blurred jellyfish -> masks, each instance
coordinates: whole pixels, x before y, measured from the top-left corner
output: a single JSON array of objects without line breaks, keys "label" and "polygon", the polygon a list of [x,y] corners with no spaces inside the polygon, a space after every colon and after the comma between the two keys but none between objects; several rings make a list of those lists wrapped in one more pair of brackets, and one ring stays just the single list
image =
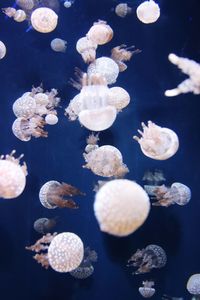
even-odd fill
[{"label": "blurred jellyfish", "polygon": [[108,43],[113,37],[113,31],[111,27],[105,21],[99,20],[98,22],[94,22],[93,26],[91,27],[86,36],[92,41],[98,45],[102,45]]},{"label": "blurred jellyfish", "polygon": [[131,50],[135,48],[135,46],[133,46],[127,47],[126,45],[122,44],[122,45],[114,47],[111,51],[111,57],[117,64],[119,68],[119,71],[122,72],[126,70],[127,69],[127,65],[123,62],[128,61],[132,58],[133,55],[141,52],[142,51],[138,49],[134,50]]},{"label": "blurred jellyfish", "polygon": [[139,20],[144,23],[147,24],[156,22],[160,16],[160,10],[159,5],[154,2],[153,0],[148,0],[150,1],[145,1],[137,7],[136,13]]},{"label": "blurred jellyfish", "polygon": [[179,142],[178,137],[175,132],[167,128],[161,127],[157,125],[150,121],[148,121],[148,125],[147,126],[143,123],[141,124],[142,126],[143,131],[138,130],[138,131],[141,136],[140,138],[136,136],[133,137],[140,145],[142,152],[148,157],[158,160],[165,160],[173,156],[177,151],[179,147]]},{"label": "blurred jellyfish", "polygon": [[58,21],[58,16],[52,9],[45,7],[42,7],[35,9],[31,15],[31,24],[33,28],[37,31],[41,33],[47,33],[51,32],[56,28]]},{"label": "blurred jellyfish", "polygon": [[143,281],[143,286],[139,288],[139,291],[141,295],[145,298],[151,298],[155,293],[155,288],[153,288],[154,284],[154,282],[152,281]]},{"label": "blurred jellyfish", "polygon": [[58,207],[61,208],[67,207],[65,208],[71,208],[75,209],[79,207],[77,205],[73,200],[69,199],[65,199],[64,196],[68,196],[70,197],[78,195],[84,195],[82,192],[75,187],[65,183],[60,183],[56,181],[47,181],[41,188],[39,192],[39,197],[41,204],[45,207],[49,209],[54,209]]},{"label": "blurred jellyfish", "polygon": [[3,8],[2,10],[6,16],[10,17],[8,18],[12,18],[17,22],[24,22],[22,21],[26,20],[27,16],[24,10],[19,9],[19,10],[14,9],[16,8],[10,7],[6,7],[8,8]]},{"label": "blurred jellyfish", "polygon": [[187,282],[187,286],[186,287],[189,293],[195,295],[200,295],[200,274],[194,274],[192,275],[191,275]]},{"label": "blurred jellyfish", "polygon": [[144,188],[146,192],[147,192],[149,196],[155,196],[155,189],[159,187],[162,183],[162,182],[166,181],[166,180],[162,171],[163,170],[156,170],[153,172],[152,172],[148,170],[147,171],[146,170],[142,179],[145,183]]},{"label": "blurred jellyfish", "polygon": [[83,37],[78,40],[76,45],[76,49],[79,54],[81,54],[82,57],[85,63],[90,63],[94,61],[96,57],[96,54],[97,44],[91,40],[86,37]]},{"label": "blurred jellyfish", "polygon": [[97,254],[94,250],[90,250],[90,248],[88,247],[84,249],[84,257],[79,267],[74,270],[70,272],[70,275],[78,279],[85,279],[89,277],[93,274],[94,270],[93,264],[92,263],[97,261]]},{"label": "blurred jellyfish", "polygon": [[40,218],[35,221],[33,226],[36,232],[43,234],[45,234],[51,231],[56,225],[57,218],[50,218],[52,219],[44,218]]},{"label": "blurred jellyfish", "polygon": [[66,8],[70,8],[75,1],[71,0],[69,1],[64,1],[64,7]]},{"label": "blurred jellyfish", "polygon": [[37,253],[33,258],[45,268],[48,269],[49,265],[53,269],[58,272],[64,273],[69,272],[77,268],[81,263],[83,259],[84,255],[84,249],[82,240],[75,234],[70,232],[64,232],[59,234],[55,233],[51,235],[50,232],[37,241],[34,245],[26,247],[27,250],[33,251]]},{"label": "blurred jellyfish", "polygon": [[88,68],[87,72],[89,76],[96,74],[98,74],[104,77],[105,77],[107,84],[111,84],[115,83],[119,74],[119,68],[116,62],[112,59],[108,57],[101,57],[97,59],[88,66]]},{"label": "blurred jellyfish", "polygon": [[3,59],[5,57],[6,53],[6,48],[5,44],[1,41],[0,42],[0,59]]},{"label": "blurred jellyfish", "polygon": [[189,78],[185,80],[177,86],[177,88],[170,90],[166,90],[165,92],[165,96],[171,97],[176,96],[182,93],[186,93],[191,92],[195,94],[200,94],[200,64],[194,61],[187,58],[185,58],[179,57],[174,54],[170,53],[168,57],[171,63],[175,64],[183,73],[189,76]]},{"label": "blurred jellyfish", "polygon": [[99,224],[101,231],[117,236],[126,236],[132,233],[136,230],[143,224],[147,217],[149,213],[150,207],[150,202],[148,196],[141,186],[132,181],[125,179],[116,179],[108,182],[103,185],[97,192],[95,197],[94,208],[95,215]]},{"label": "blurred jellyfish", "polygon": [[10,199],[18,197],[23,191],[25,187],[26,183],[26,179],[27,171],[26,164],[20,165],[20,161],[23,156],[23,153],[20,157],[16,158],[15,159],[14,155],[16,151],[14,150],[9,154],[0,156],[0,197],[6,199]]},{"label": "blurred jellyfish", "polygon": [[[162,298],[162,300],[184,300],[184,298],[180,297],[172,297],[167,295],[163,295]],[[194,299],[192,298],[192,300],[196,300]]]},{"label": "blurred jellyfish", "polygon": [[83,155],[86,163],[87,164],[82,167],[90,169],[95,174],[99,176],[106,177],[124,177],[127,172],[129,171],[127,167],[123,162],[123,160],[121,152],[116,148],[112,146],[108,145],[103,146],[99,147],[98,145],[91,144],[90,140],[93,135],[91,135],[88,139],[88,144],[85,149],[85,153]]},{"label": "blurred jellyfish", "polygon": [[33,7],[34,9],[35,1],[36,0],[16,0],[16,4],[21,8],[27,10],[31,10]]},{"label": "blurred jellyfish", "polygon": [[115,12],[117,16],[124,18],[125,17],[132,12],[132,8],[127,5],[127,3],[119,3],[115,8]]},{"label": "blurred jellyfish", "polygon": [[165,266],[167,261],[166,253],[165,252],[163,248],[157,245],[156,245],[150,244],[152,245],[149,245],[145,248],[141,250],[138,249],[135,254],[134,253],[128,261],[128,267],[133,266],[139,268],[132,274],[141,274],[150,272],[152,268],[161,268]]},{"label": "blurred jellyfish", "polygon": [[67,46],[67,41],[64,40],[59,38],[56,38],[52,40],[50,45],[52,50],[56,52],[63,52],[63,54],[66,50]]},{"label": "blurred jellyfish", "polygon": [[118,113],[120,111],[127,106],[130,102],[130,96],[126,90],[120,87],[113,87],[109,89],[109,92],[110,96],[108,101],[109,105],[113,106],[117,109]]}]

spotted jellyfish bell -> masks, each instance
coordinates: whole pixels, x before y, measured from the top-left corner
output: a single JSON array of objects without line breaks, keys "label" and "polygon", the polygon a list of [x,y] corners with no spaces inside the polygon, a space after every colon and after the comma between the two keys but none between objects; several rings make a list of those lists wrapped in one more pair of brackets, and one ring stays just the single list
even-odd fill
[{"label": "spotted jellyfish bell", "polygon": [[165,160],[173,156],[177,151],[179,147],[179,142],[178,137],[175,132],[170,129],[162,127],[161,127],[157,125],[151,121],[148,121],[148,125],[147,126],[143,123],[142,122],[142,127],[143,131],[138,130],[141,136],[140,138],[136,136],[133,137],[140,145],[142,152],[148,157],[158,160]]},{"label": "spotted jellyfish bell", "polygon": [[155,0],[148,0],[150,1],[145,1],[137,7],[136,13],[139,20],[144,23],[147,24],[156,22],[160,16],[160,9],[158,4],[153,1]]},{"label": "spotted jellyfish bell", "polygon": [[12,108],[14,113],[17,118],[25,118],[27,119],[32,117],[33,116],[34,116],[36,109],[36,102],[34,98],[30,96],[30,92],[23,94],[22,97],[18,98],[13,104],[13,106]]},{"label": "spotted jellyfish bell", "polygon": [[70,0],[72,1],[64,1],[64,4],[63,4],[65,8],[70,8],[74,2],[75,1]]},{"label": "spotted jellyfish bell", "polygon": [[127,5],[127,3],[120,3],[115,7],[115,11],[116,15],[122,18],[126,17],[126,16],[132,12],[132,8]]},{"label": "spotted jellyfish bell", "polygon": [[141,186],[134,182],[126,179],[116,179],[108,182],[103,185],[97,192],[95,197],[94,208],[94,212],[100,227],[101,231],[117,236],[126,236],[132,233],[138,229],[145,221],[149,213],[150,209],[150,202],[148,196]]},{"label": "spotted jellyfish bell", "polygon": [[113,87],[109,89],[109,92],[110,96],[108,101],[109,105],[114,106],[116,108],[118,112],[120,111],[127,106],[130,102],[130,96],[128,92],[124,89],[120,87]]},{"label": "spotted jellyfish bell", "polygon": [[59,38],[56,38],[52,40],[50,44],[52,50],[56,52],[61,52],[65,53],[67,46],[67,41],[64,40]]},{"label": "spotted jellyfish bell", "polygon": [[153,288],[154,284],[154,282],[152,281],[143,281],[143,287],[140,287],[139,289],[139,293],[145,298],[151,298],[155,293],[155,288]]},{"label": "spotted jellyfish bell", "polygon": [[41,7],[34,10],[31,15],[31,24],[34,29],[39,32],[43,33],[47,33],[51,32],[56,28],[58,21],[58,16],[52,9],[45,7]]},{"label": "spotted jellyfish bell", "polygon": [[5,57],[6,53],[6,48],[5,44],[1,41],[0,42],[0,59],[3,59]]},{"label": "spotted jellyfish bell", "polygon": [[191,276],[190,277],[187,282],[187,286],[186,287],[189,293],[193,295],[200,295],[200,274],[194,274]]},{"label": "spotted jellyfish bell", "polygon": [[81,55],[85,63],[90,63],[94,61],[96,57],[96,54],[97,44],[93,41],[86,37],[82,37],[77,41],[76,48],[77,52]]},{"label": "spotted jellyfish bell", "polygon": [[98,22],[94,22],[93,26],[91,27],[86,36],[92,41],[96,43],[98,45],[102,45],[108,43],[113,37],[113,31],[111,27],[105,21],[99,20]]}]

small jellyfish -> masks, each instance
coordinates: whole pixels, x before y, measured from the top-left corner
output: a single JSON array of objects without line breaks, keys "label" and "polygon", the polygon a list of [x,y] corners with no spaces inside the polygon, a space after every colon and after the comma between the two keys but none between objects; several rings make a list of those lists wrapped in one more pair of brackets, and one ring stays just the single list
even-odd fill
[{"label": "small jellyfish", "polygon": [[192,275],[191,275],[187,282],[187,286],[186,287],[189,293],[193,295],[200,295],[200,274],[194,274]]},{"label": "small jellyfish", "polygon": [[144,175],[142,179],[145,183],[144,188],[146,192],[147,192],[149,196],[155,196],[155,191],[157,187],[158,189],[162,182],[166,181],[166,180],[162,171],[163,170],[156,170],[153,172],[146,170]]},{"label": "small jellyfish", "polygon": [[118,112],[120,111],[127,106],[130,102],[130,96],[128,92],[124,89],[120,87],[113,87],[109,89],[109,92],[110,96],[108,101],[109,105],[114,106],[116,108]]},{"label": "small jellyfish", "polygon": [[0,42],[0,59],[3,59],[5,57],[6,53],[6,48],[5,44],[1,41]]},{"label": "small jellyfish", "polygon": [[84,257],[81,263],[78,268],[70,272],[70,275],[77,279],[85,279],[89,277],[93,274],[94,270],[93,264],[92,263],[97,261],[97,255],[96,251],[92,250],[88,247],[84,249]]},{"label": "small jellyfish", "polygon": [[[184,300],[184,298],[180,297],[172,297],[167,295],[163,295],[162,298],[162,300]],[[192,297],[192,300],[195,300],[195,298],[193,299]]]},{"label": "small jellyfish", "polygon": [[132,8],[127,5],[127,3],[120,3],[115,7],[115,11],[116,15],[122,18],[126,17],[126,16],[132,12]]},{"label": "small jellyfish", "polygon": [[145,298],[151,298],[155,293],[155,288],[153,288],[154,284],[154,282],[152,281],[143,281],[143,287],[140,287],[139,289],[139,293]]},{"label": "small jellyfish", "polygon": [[0,158],[0,197],[6,199],[10,199],[18,197],[23,191],[25,187],[26,183],[26,179],[27,171],[26,164],[20,165],[20,161],[23,156],[23,155],[17,158],[13,157],[16,151],[14,150],[8,155],[2,155]]},{"label": "small jellyfish", "polygon": [[36,1],[32,0],[16,0],[16,4],[21,8],[26,10],[30,10],[34,7],[35,3],[34,2]]},{"label": "small jellyfish", "polygon": [[64,7],[66,8],[70,8],[74,2],[75,1],[70,0],[72,1],[64,1]]},{"label": "small jellyfish", "polygon": [[68,106],[66,107],[65,112],[65,116],[67,116],[68,117],[70,121],[75,121],[78,117],[78,116],[81,111],[82,104],[81,103],[80,94],[77,94],[70,102]]},{"label": "small jellyfish", "polygon": [[44,218],[40,218],[35,221],[33,226],[36,232],[43,234],[45,234],[51,231],[55,226],[57,222],[56,223],[57,218],[50,218],[52,219]]},{"label": "small jellyfish", "polygon": [[85,63],[90,63],[94,61],[96,57],[96,54],[97,44],[93,41],[86,37],[82,37],[84,38],[80,38],[77,42],[76,47],[77,52],[81,55]]},{"label": "small jellyfish", "polygon": [[69,199],[65,199],[64,196],[68,196],[70,197],[78,195],[85,195],[75,187],[65,183],[61,183],[52,180],[45,183],[41,188],[39,192],[39,197],[41,204],[45,207],[49,209],[54,209],[58,207],[62,208],[66,207],[67,208],[71,208],[75,209],[79,207],[77,205],[73,200]]},{"label": "small jellyfish", "polygon": [[8,8],[3,8],[2,10],[4,14],[10,18],[12,18],[17,22],[24,22],[22,21],[26,20],[27,16],[24,10],[19,9],[19,10],[14,9],[16,8],[10,7],[6,7]]},{"label": "small jellyfish", "polygon": [[31,15],[31,24],[33,28],[37,31],[41,33],[47,33],[51,32],[56,28],[58,21],[58,16],[52,9],[45,7],[41,7],[34,10]]},{"label": "small jellyfish", "polygon": [[174,54],[170,53],[168,57],[171,63],[172,63],[178,67],[183,73],[189,76],[189,78],[185,80],[177,86],[177,88],[170,90],[166,90],[165,92],[165,96],[170,97],[176,96],[183,93],[187,93],[191,92],[194,94],[200,94],[200,64],[194,61],[187,58],[185,58],[179,57]]},{"label": "small jellyfish", "polygon": [[56,52],[63,52],[63,54],[66,50],[67,46],[67,41],[64,40],[59,38],[56,38],[52,40],[50,45],[52,50]]},{"label": "small jellyfish", "polygon": [[113,31],[111,27],[105,21],[99,20],[98,22],[94,22],[93,26],[91,27],[86,36],[92,41],[98,45],[102,45],[108,43],[113,37]]},{"label": "small jellyfish", "polygon": [[48,114],[47,116],[46,114],[45,121],[48,125],[54,125],[58,123],[58,117],[56,115],[52,114]]},{"label": "small jellyfish", "polygon": [[145,248],[141,250],[139,249],[134,253],[128,261],[128,267],[133,266],[139,268],[132,274],[141,274],[150,272],[152,268],[161,268],[165,266],[167,261],[167,257],[165,252],[163,248],[157,245],[156,245],[150,244],[152,245],[149,245]]},{"label": "small jellyfish", "polygon": [[159,5],[154,2],[153,0],[148,0],[150,1],[145,1],[137,7],[136,13],[139,20],[143,23],[147,24],[156,22],[160,16],[160,10]]},{"label": "small jellyfish", "polygon": [[148,125],[147,126],[143,123],[141,124],[142,126],[143,131],[139,130],[138,131],[141,136],[140,138],[136,136],[133,137],[140,145],[142,152],[148,157],[158,160],[165,160],[173,156],[177,151],[179,147],[179,142],[178,137],[175,132],[170,129],[158,126],[151,121],[148,121]]},{"label": "small jellyfish", "polygon": [[95,197],[94,208],[94,212],[100,227],[100,230],[116,236],[126,236],[132,233],[138,229],[145,221],[149,213],[150,209],[150,202],[148,196],[141,186],[134,182],[126,179],[116,179],[108,182],[103,185],[97,192]]}]

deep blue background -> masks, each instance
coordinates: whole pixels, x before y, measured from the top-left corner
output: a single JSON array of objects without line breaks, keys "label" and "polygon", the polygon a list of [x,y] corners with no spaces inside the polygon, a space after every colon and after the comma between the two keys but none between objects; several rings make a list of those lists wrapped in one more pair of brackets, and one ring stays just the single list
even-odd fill
[{"label": "deep blue background", "polygon": [[[26,22],[19,24],[0,15],[0,39],[7,45],[7,55],[0,63],[0,153],[5,154],[16,148],[18,154],[24,153],[28,168],[27,185],[22,195],[18,199],[0,201],[0,298],[7,300],[15,299],[46,300],[101,300],[123,300],[142,299],[138,292],[138,287],[143,279],[155,279],[157,292],[153,299],[160,299],[163,293],[191,299],[185,288],[188,277],[192,274],[200,272],[200,263],[199,259],[200,247],[199,237],[200,219],[199,179],[200,175],[199,153],[200,107],[199,97],[191,94],[183,95],[171,99],[164,97],[164,90],[177,86],[185,77],[179,70],[168,62],[167,56],[171,52],[194,59],[198,61],[200,52],[199,31],[199,0],[158,0],[162,12],[159,21],[151,25],[144,25],[137,19],[135,13],[124,19],[118,17],[110,10],[118,3],[111,0],[77,0],[69,10],[61,5],[58,26],[55,31],[49,34],[41,34],[35,31],[25,32],[28,26]],[[115,32],[113,39],[108,45],[98,47],[97,56],[110,55],[110,49],[119,44],[135,45],[142,50],[141,54],[134,56],[128,64],[128,70],[119,76],[117,85],[124,87],[131,94],[131,103],[117,118],[114,126],[100,134],[100,143],[115,145],[121,152],[131,172],[126,177],[142,184],[142,177],[146,169],[159,168],[163,170],[169,185],[175,181],[181,182],[192,188],[192,201],[185,207],[176,206],[165,208],[153,207],[149,217],[143,227],[129,237],[119,239],[101,233],[93,213],[94,185],[99,178],[89,171],[81,168],[84,162],[82,156],[88,131],[80,126],[78,122],[69,122],[62,112],[77,91],[66,83],[73,74],[75,65],[86,71],[86,66],[75,49],[76,41],[86,34],[91,24],[99,19],[106,20]],[[33,223],[37,218],[59,216],[59,221],[56,228],[57,232],[72,231],[79,235],[86,244],[97,251],[99,258],[95,266],[95,274],[85,281],[76,280],[67,274],[60,274],[50,269],[46,271],[32,259],[31,254],[25,250],[25,246],[35,242],[40,236],[33,231]],[[12,103],[25,92],[30,90],[32,85],[38,86],[42,81],[45,89],[57,88],[62,99],[58,125],[47,128],[50,136],[46,139],[33,139],[29,142],[21,142],[12,133],[11,128],[14,117],[12,110]],[[143,156],[139,146],[132,138],[140,126],[140,122],[151,120],[159,125],[173,129],[180,137],[180,148],[176,155],[167,161],[156,161]],[[68,182],[78,187],[88,195],[84,198],[76,198],[80,205],[79,210],[48,210],[41,206],[38,197],[39,188],[47,181],[52,179]],[[127,260],[138,248],[142,248],[150,243],[161,245],[167,251],[168,261],[166,267],[145,275],[131,276],[132,269],[126,267]],[[50,47],[51,40],[57,37],[67,40],[68,46],[66,54],[53,52]],[[2,0],[1,7],[12,5],[14,1]],[[131,6],[135,7],[142,1],[132,1]]]}]

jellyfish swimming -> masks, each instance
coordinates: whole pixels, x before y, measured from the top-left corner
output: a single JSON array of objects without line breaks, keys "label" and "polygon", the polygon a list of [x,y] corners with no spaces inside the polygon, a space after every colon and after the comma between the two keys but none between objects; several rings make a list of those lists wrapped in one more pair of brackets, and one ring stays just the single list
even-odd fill
[{"label": "jellyfish swimming", "polygon": [[147,24],[156,22],[160,16],[160,10],[159,5],[152,0],[148,0],[150,1],[145,1],[138,6],[136,12],[136,14],[139,20],[143,23]]},{"label": "jellyfish swimming", "polygon": [[49,233],[45,235],[37,241],[34,245],[25,247],[27,248],[25,249],[36,252],[33,258],[45,268],[48,269],[50,265],[50,267],[54,270],[58,272],[64,273],[69,272],[77,268],[81,263],[83,259],[84,255],[84,248],[83,243],[79,236],[73,233],[69,232],[64,232],[59,234],[55,233],[51,234]]},{"label": "jellyfish swimming", "polygon": [[147,192],[149,196],[155,196],[155,192],[156,188],[157,188],[166,180],[165,178],[162,170],[157,170],[157,168],[154,172],[148,171],[150,170],[145,171],[144,175],[142,179],[145,183],[144,188],[146,192]]},{"label": "jellyfish swimming", "polygon": [[152,245],[149,245],[145,248],[141,250],[139,249],[134,253],[128,261],[128,267],[132,266],[137,268],[137,270],[132,274],[141,274],[150,272],[153,268],[161,268],[165,266],[167,261],[167,257],[165,252],[163,248],[157,245],[150,244]]},{"label": "jellyfish swimming", "polygon": [[187,286],[186,287],[189,293],[193,295],[200,295],[200,274],[194,274],[192,275],[191,275],[187,282]]},{"label": "jellyfish swimming", "polygon": [[145,298],[151,298],[155,293],[155,288],[153,288],[154,284],[154,282],[152,281],[143,281],[142,284],[143,282],[143,286],[141,287],[139,287],[139,293]]},{"label": "jellyfish swimming", "polygon": [[171,63],[172,63],[178,67],[183,73],[189,76],[189,78],[185,80],[177,86],[177,88],[165,91],[165,96],[170,97],[177,96],[177,95],[191,92],[196,95],[200,93],[200,64],[191,59],[179,57],[171,52],[168,57]]},{"label": "jellyfish swimming", "polygon": [[116,5],[115,10],[116,15],[122,18],[126,17],[126,16],[132,12],[132,8],[127,5],[127,3],[118,3],[120,4]]},{"label": "jellyfish swimming", "polygon": [[5,155],[1,155],[0,160],[0,197],[6,199],[10,199],[15,198],[22,194],[24,190],[26,183],[27,169],[25,161],[21,166],[20,161],[23,156],[23,154],[17,158],[13,157],[16,152],[14,149],[10,154]]},{"label": "jellyfish swimming", "polygon": [[67,41],[64,40],[59,38],[56,38],[52,40],[50,44],[52,50],[56,52],[63,52],[63,54],[66,50],[67,46]]},{"label": "jellyfish swimming", "polygon": [[96,57],[96,53],[97,45],[94,41],[91,40],[87,37],[82,37],[77,41],[76,48],[77,52],[81,55],[85,63],[90,63],[94,61]]},{"label": "jellyfish swimming", "polygon": [[27,16],[25,11],[21,9],[16,10],[15,8],[11,7],[6,7],[8,8],[3,8],[2,10],[5,15],[10,18],[12,18],[17,22],[22,22],[27,19]]},{"label": "jellyfish swimming", "polygon": [[37,219],[34,223],[33,226],[36,232],[37,232],[41,234],[45,234],[51,231],[56,225],[57,218],[50,218],[52,219],[46,218],[41,218]]},{"label": "jellyfish swimming", "polygon": [[94,271],[93,262],[96,262],[98,257],[96,251],[92,250],[91,251],[89,247],[86,247],[84,250],[84,255],[83,259],[81,263],[77,268],[70,272],[70,275],[77,279],[85,279],[89,277],[93,274]]},{"label": "jellyfish swimming", "polygon": [[41,33],[47,33],[51,32],[57,27],[58,19],[58,15],[51,9],[47,7],[41,7],[34,10],[31,15],[31,24],[33,28],[37,31]]},{"label": "jellyfish swimming", "polygon": [[71,208],[75,209],[79,207],[78,206],[73,200],[69,199],[65,199],[65,195],[66,196],[70,197],[80,195],[84,195],[82,192],[75,187],[66,183],[60,183],[56,181],[52,180],[47,182],[41,187],[41,188],[39,192],[39,197],[41,204],[45,207],[49,209],[54,209],[58,207],[61,208]]},{"label": "jellyfish swimming", "polygon": [[173,156],[177,151],[179,147],[179,142],[178,137],[175,132],[170,129],[162,127],[161,127],[157,125],[151,121],[148,121],[148,125],[147,126],[143,123],[141,124],[142,126],[143,131],[139,130],[138,131],[141,136],[140,138],[136,136],[133,137],[140,145],[142,152],[148,157],[158,160],[165,160]]},{"label": "jellyfish swimming", "polygon": [[70,8],[75,1],[71,0],[69,1],[64,1],[64,4],[63,4],[65,8]]},{"label": "jellyfish swimming", "polygon": [[99,20],[98,22],[94,22],[93,26],[91,27],[86,36],[92,41],[98,45],[102,45],[108,43],[113,37],[113,32],[112,28],[108,25],[106,21]]},{"label": "jellyfish swimming", "polygon": [[130,102],[130,96],[128,92],[124,89],[120,87],[113,87],[109,89],[109,98],[108,103],[116,108],[118,112],[122,111],[123,108],[127,107]]},{"label": "jellyfish swimming", "polygon": [[3,59],[5,57],[6,53],[6,48],[5,44],[1,41],[0,42],[0,59]]},{"label": "jellyfish swimming", "polygon": [[101,231],[117,236],[126,236],[132,233],[138,229],[145,221],[149,213],[150,209],[150,202],[148,196],[141,186],[133,181],[125,179],[116,179],[108,182],[103,185],[97,192],[95,198],[94,207],[94,211],[95,215],[100,227]]}]

